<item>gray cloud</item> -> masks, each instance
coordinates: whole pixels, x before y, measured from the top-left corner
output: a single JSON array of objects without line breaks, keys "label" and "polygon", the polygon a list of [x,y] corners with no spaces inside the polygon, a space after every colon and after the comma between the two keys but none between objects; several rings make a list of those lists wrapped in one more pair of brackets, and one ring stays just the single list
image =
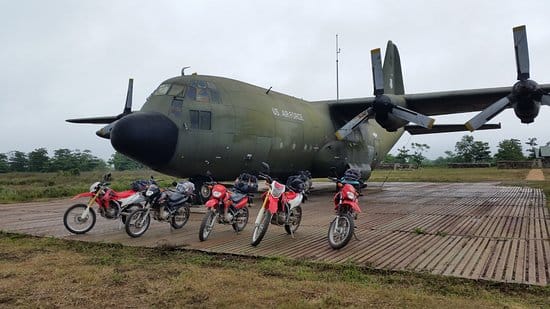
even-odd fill
[{"label": "gray cloud", "polygon": [[[128,77],[134,77],[134,109],[140,108],[148,94],[163,80],[179,74],[181,67],[189,65],[199,73],[234,78],[309,100],[335,98],[334,38],[337,32],[340,36],[340,71],[341,97],[363,97],[372,95],[369,50],[376,47],[384,47],[388,39],[394,40],[400,50],[407,93],[411,93],[504,86],[511,86],[515,80],[512,26],[527,24],[532,77],[540,83],[550,83],[550,59],[547,55],[550,45],[547,16],[550,5],[543,1],[473,1],[444,2],[440,1],[279,1],[271,3],[252,1],[68,1],[27,1],[0,1],[0,69],[0,131],[0,153],[14,150],[31,151],[37,147],[81,149],[90,149],[95,154],[107,159],[113,152],[110,143],[95,136],[98,126],[68,124],[63,121],[67,118],[118,114],[122,111]],[[533,125],[521,125],[509,110],[493,120],[504,124],[501,131],[475,132],[475,138],[489,142],[494,148],[501,139],[537,137],[540,142],[550,141],[550,108],[545,107]],[[435,157],[452,148],[463,132],[419,137],[404,136],[395,148],[415,142],[432,145],[429,156]],[[470,115],[453,115],[438,121],[463,123]]]}]

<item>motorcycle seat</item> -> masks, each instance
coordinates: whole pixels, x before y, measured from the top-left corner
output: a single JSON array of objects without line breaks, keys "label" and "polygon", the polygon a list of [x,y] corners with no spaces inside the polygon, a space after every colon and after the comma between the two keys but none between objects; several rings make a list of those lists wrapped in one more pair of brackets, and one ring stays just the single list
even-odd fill
[{"label": "motorcycle seat", "polygon": [[168,193],[168,201],[170,205],[176,205],[181,203],[185,201],[188,198],[184,195],[176,192],[172,192]]},{"label": "motorcycle seat", "polygon": [[232,202],[236,203],[242,200],[243,198],[248,197],[248,196],[249,195],[238,192],[232,192],[231,197],[230,197]]}]

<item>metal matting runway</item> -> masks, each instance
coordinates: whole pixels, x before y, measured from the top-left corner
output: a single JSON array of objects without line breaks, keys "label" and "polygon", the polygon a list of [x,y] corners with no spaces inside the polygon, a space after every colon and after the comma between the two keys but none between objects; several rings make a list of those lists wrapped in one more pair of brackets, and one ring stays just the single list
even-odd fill
[{"label": "metal matting runway", "polygon": [[153,247],[163,245],[177,246],[204,251],[254,256],[283,257],[333,263],[349,262],[382,269],[414,271],[474,279],[548,286],[550,282],[550,216],[542,190],[522,187],[504,187],[488,183],[386,183],[382,190],[375,190],[381,184],[371,183],[366,196],[361,197],[362,213],[358,216],[356,233],[359,240],[352,239],[346,247],[337,251],[330,248],[327,239],[328,226],[333,217],[332,192],[326,189],[329,184],[315,183],[316,188],[326,187],[312,194],[303,207],[303,220],[293,240],[282,227],[271,225],[263,241],[256,248],[250,245],[252,228],[260,202],[256,198],[247,227],[239,234],[234,233],[230,225],[216,225],[208,240],[204,242],[198,241],[198,229],[203,216],[200,209],[195,208],[188,223],[180,230],[171,230],[168,223],[152,222],[150,229],[141,238],[133,239],[126,235],[123,226],[116,221],[105,219],[99,216],[95,227],[85,235],[71,235],[64,227],[62,221],[63,212],[75,201],[61,200],[50,202],[0,205],[0,230],[4,231],[87,241],[118,243],[126,245]]}]

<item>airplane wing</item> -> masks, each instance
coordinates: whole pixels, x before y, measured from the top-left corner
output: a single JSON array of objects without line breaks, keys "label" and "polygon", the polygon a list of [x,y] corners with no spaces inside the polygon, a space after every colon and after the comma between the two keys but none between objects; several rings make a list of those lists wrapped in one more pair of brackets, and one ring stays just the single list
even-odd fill
[{"label": "airplane wing", "polygon": [[[496,101],[510,94],[512,87],[498,87],[492,88],[438,92],[414,94],[405,94],[404,96],[408,109],[426,115],[441,115],[480,111],[484,109]],[[328,104],[332,110],[349,109],[365,109],[371,106],[376,98],[373,97],[360,98],[320,101],[315,102]],[[538,85],[546,92],[550,92],[550,84]]]}]

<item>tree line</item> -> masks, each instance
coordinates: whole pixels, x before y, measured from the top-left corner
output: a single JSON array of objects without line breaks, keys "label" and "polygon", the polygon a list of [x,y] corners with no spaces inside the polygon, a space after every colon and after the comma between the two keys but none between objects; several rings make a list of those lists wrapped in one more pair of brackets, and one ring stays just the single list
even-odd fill
[{"label": "tree line", "polygon": [[506,139],[499,142],[496,153],[492,156],[489,143],[475,140],[473,136],[469,135],[464,135],[455,145],[454,151],[445,151],[445,156],[441,156],[434,160],[429,160],[423,155],[430,147],[426,144],[412,143],[410,149],[404,146],[397,150],[397,155],[388,154],[384,160],[385,163],[395,163],[425,165],[436,165],[440,166],[452,163],[494,163],[497,161],[521,161],[535,158],[535,148],[538,144],[536,138],[530,138],[524,143],[530,146],[527,149],[527,156],[524,155],[523,146],[520,140],[516,139]]},{"label": "tree line", "polygon": [[28,153],[20,151],[13,151],[6,153],[0,153],[0,173],[15,172],[69,172],[76,175],[82,171],[105,170],[112,168],[119,171],[126,170],[130,170],[144,168],[142,165],[126,157],[118,152],[112,155],[110,159],[106,161],[93,155],[90,150],[81,150],[60,149],[54,150],[53,155],[50,157],[46,148],[38,148]]}]

